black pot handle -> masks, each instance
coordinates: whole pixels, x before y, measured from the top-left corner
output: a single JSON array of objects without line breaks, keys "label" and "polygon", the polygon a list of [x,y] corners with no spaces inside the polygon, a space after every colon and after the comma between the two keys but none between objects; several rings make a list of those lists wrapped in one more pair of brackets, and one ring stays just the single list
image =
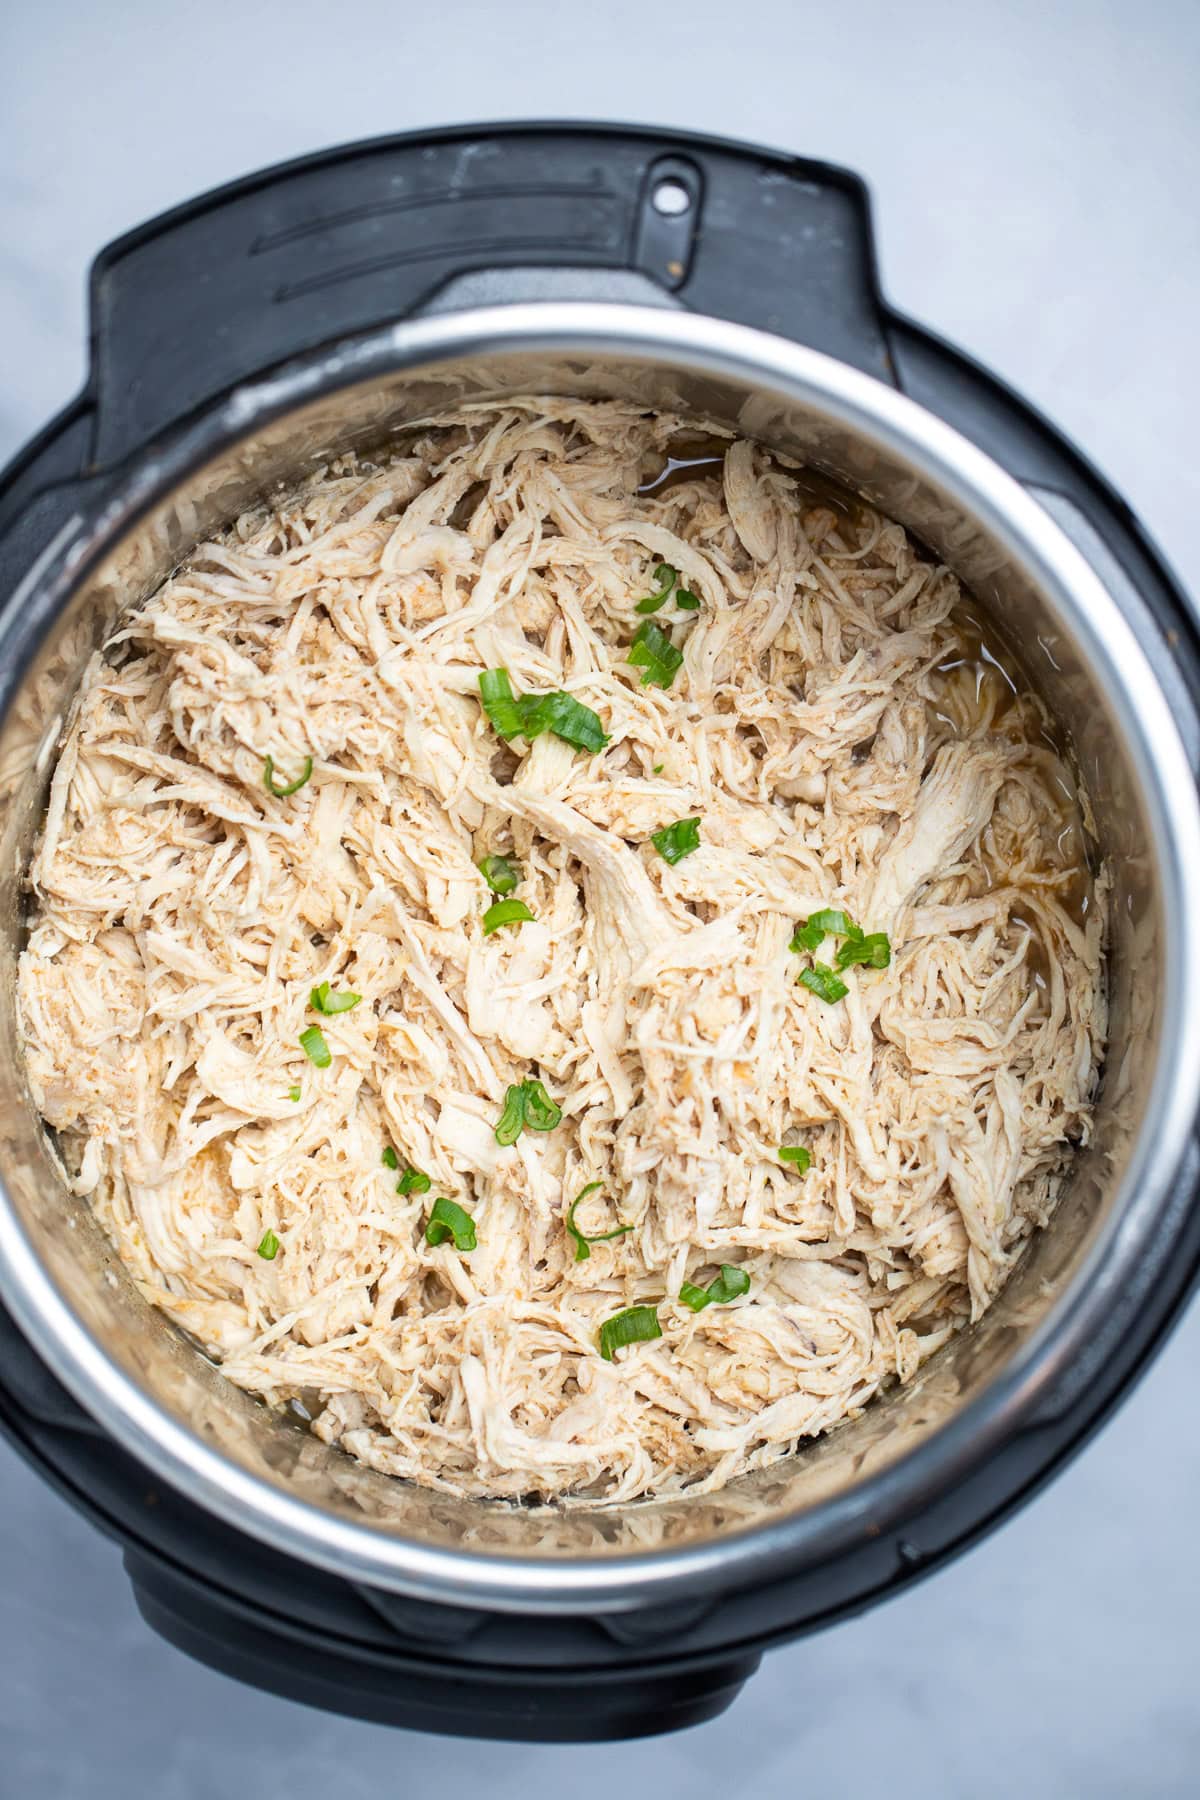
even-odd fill
[{"label": "black pot handle", "polygon": [[326,1634],[316,1638],[295,1623],[245,1605],[233,1606],[216,1590],[135,1551],[126,1550],[125,1561],[141,1616],[156,1633],[191,1657],[239,1681],[301,1703],[377,1723],[452,1736],[546,1743],[617,1741],[683,1729],[713,1719],[730,1706],[761,1660],[757,1652],[733,1651],[702,1666],[677,1670],[631,1660],[621,1667],[589,1670],[566,1666],[551,1679],[545,1670],[442,1660],[436,1626],[437,1607],[423,1609],[432,1629],[422,1653],[394,1652]]},{"label": "black pot handle", "polygon": [[487,271],[486,298],[527,297],[529,270],[573,270],[570,297],[608,299],[638,295],[781,333],[890,380],[875,277],[866,194],[856,176],[820,163],[780,157],[713,139],[644,130],[554,124],[482,127],[384,139],[279,167],[196,200],[117,241],[98,257],[91,275],[94,419],[93,466],[110,467],[230,387],[316,346],[411,315],[457,278]]}]

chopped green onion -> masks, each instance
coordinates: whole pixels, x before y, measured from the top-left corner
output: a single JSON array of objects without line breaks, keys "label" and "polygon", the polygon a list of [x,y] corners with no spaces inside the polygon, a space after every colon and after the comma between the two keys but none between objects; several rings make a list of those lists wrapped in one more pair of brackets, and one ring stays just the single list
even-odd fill
[{"label": "chopped green onion", "polygon": [[491,855],[482,859],[478,866],[489,888],[498,895],[504,895],[512,892],[519,883],[519,874],[517,868],[504,855]]},{"label": "chopped green onion", "polygon": [[508,1086],[502,1113],[494,1129],[494,1134],[497,1144],[506,1147],[514,1144],[523,1131],[525,1122],[524,1099],[524,1084]]},{"label": "chopped green onion", "polygon": [[549,1097],[541,1081],[533,1078],[507,1088],[503,1111],[493,1130],[497,1143],[506,1147],[512,1145],[526,1128],[543,1132],[551,1130],[561,1122],[562,1109]]},{"label": "chopped green onion", "polygon": [[599,717],[594,711],[563,690],[555,690],[541,695],[527,694],[517,698],[513,696],[507,669],[481,671],[479,679],[482,704],[495,730],[507,741],[522,734],[529,742],[547,730],[572,745],[595,752],[602,750],[610,740]]},{"label": "chopped green onion", "polygon": [[484,934],[489,936],[502,927],[534,920],[535,916],[529,907],[520,899],[509,897],[494,902],[484,913],[482,919],[482,926]]},{"label": "chopped green onion", "polygon": [[794,1165],[799,1173],[803,1174],[810,1168],[812,1160],[811,1152],[805,1146],[781,1146],[778,1150],[778,1156],[781,1163]]},{"label": "chopped green onion", "polygon": [[301,1033],[299,1041],[301,1047],[312,1063],[319,1068],[325,1068],[330,1065],[332,1058],[328,1045],[319,1027],[313,1026]]},{"label": "chopped green onion", "polygon": [[633,1225],[621,1225],[609,1231],[597,1234],[585,1234],[574,1223],[575,1213],[580,1203],[589,1195],[603,1186],[602,1182],[594,1181],[583,1188],[572,1204],[566,1216],[566,1229],[575,1241],[575,1261],[589,1260],[590,1256],[589,1246],[594,1243],[609,1241],[626,1234],[633,1229]]},{"label": "chopped green onion", "polygon": [[818,962],[808,969],[803,970],[798,977],[798,982],[825,1002],[832,1004],[844,998],[849,990],[846,984],[826,965]]},{"label": "chopped green onion", "polygon": [[443,1197],[436,1200],[430,1212],[425,1231],[425,1241],[432,1246],[436,1246],[452,1238],[456,1249],[461,1252],[469,1252],[477,1247],[476,1227],[472,1216],[453,1200]]},{"label": "chopped green onion", "polygon": [[670,564],[660,563],[656,568],[654,574],[655,579],[660,585],[656,592],[637,602],[635,609],[639,614],[648,615],[657,612],[665,603],[670,596],[679,578],[678,573]]},{"label": "chopped green onion", "polygon": [[673,594],[676,606],[682,611],[695,611],[700,609],[701,601],[692,591],[677,587],[680,578],[678,571],[668,564],[660,563],[655,570],[655,579],[659,584],[657,591],[636,602],[635,611],[643,616],[657,613]]},{"label": "chopped green onion", "polygon": [[665,689],[670,687],[684,659],[682,653],[653,621],[648,621],[636,631],[626,659],[629,664],[642,670],[641,685],[657,685]]},{"label": "chopped green onion", "polygon": [[891,955],[890,943],[887,933],[880,932],[858,937],[842,944],[835,959],[837,968],[842,971],[856,964],[860,964],[876,969],[885,969],[890,965]]},{"label": "chopped green onion", "polygon": [[522,733],[522,724],[520,712],[512,692],[508,672],[503,668],[481,671],[478,680],[482,704],[495,730],[506,741]]},{"label": "chopped green onion", "polygon": [[293,1102],[298,1102],[301,1098],[301,1087],[297,1085],[290,1088],[288,1097]]},{"label": "chopped green onion", "polygon": [[541,1081],[536,1079],[527,1079],[523,1085],[525,1090],[524,1111],[526,1125],[532,1130],[546,1132],[556,1127],[562,1119],[562,1110],[548,1095]]},{"label": "chopped green onion", "polygon": [[811,915],[802,926],[797,927],[789,946],[791,951],[816,951],[826,935],[837,935],[857,941],[863,937],[861,929],[852,922],[844,911],[833,909],[823,909]]},{"label": "chopped green onion", "polygon": [[332,1016],[351,1010],[360,1003],[362,996],[350,991],[334,992],[326,980],[311,990],[310,999],[312,1007],[323,1015]]},{"label": "chopped green onion", "polygon": [[749,1277],[744,1270],[735,1266],[722,1264],[719,1275],[704,1289],[685,1281],[681,1285],[679,1299],[694,1312],[699,1312],[711,1304],[725,1305],[748,1292],[751,1284]]},{"label": "chopped green onion", "polygon": [[[397,1194],[406,1196],[411,1193],[426,1193],[432,1185],[430,1177],[410,1164],[405,1164],[395,1188]],[[400,1171],[400,1162],[398,1154],[392,1145],[387,1145],[381,1155],[381,1164],[392,1171]]]},{"label": "chopped green onion", "polygon": [[659,763],[653,766],[652,773],[659,776],[663,771],[665,766],[663,763]]},{"label": "chopped green onion", "polygon": [[563,690],[555,690],[540,696],[524,695],[517,703],[521,718],[523,732],[529,742],[546,730],[573,746],[597,753],[608,744],[609,738],[598,715],[591,709]]},{"label": "chopped green onion", "polygon": [[264,1233],[257,1247],[257,1254],[265,1260],[274,1260],[280,1247],[280,1240],[273,1230],[268,1229]]},{"label": "chopped green onion", "polygon": [[274,778],[274,759],[268,755],[264,761],[263,773],[264,785],[270,793],[276,797],[287,797],[301,789],[310,779],[313,769],[313,759],[311,755],[305,757],[301,775],[289,784],[277,784]]},{"label": "chopped green onion", "polygon": [[[790,951],[815,953],[827,935],[836,935],[844,939],[835,956],[836,969],[842,972],[857,964],[883,970],[889,966],[891,958],[890,940],[885,932],[866,934],[841,909],[823,909],[811,915],[794,933],[789,945]],[[843,998],[848,990],[831,968],[819,962],[799,976],[799,981],[823,999],[832,1002]]]},{"label": "chopped green onion", "polygon": [[651,841],[664,859],[672,866],[700,846],[699,816],[680,820],[664,827],[652,834]]},{"label": "chopped green onion", "polygon": [[603,1323],[599,1335],[600,1354],[604,1360],[612,1361],[616,1350],[636,1342],[649,1341],[662,1337],[662,1333],[655,1307],[647,1305],[638,1305],[618,1313]]}]

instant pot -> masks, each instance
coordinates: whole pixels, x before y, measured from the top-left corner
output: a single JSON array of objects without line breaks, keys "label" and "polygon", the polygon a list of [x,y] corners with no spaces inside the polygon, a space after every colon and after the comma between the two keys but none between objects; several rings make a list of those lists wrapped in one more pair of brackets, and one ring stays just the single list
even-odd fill
[{"label": "instant pot", "polygon": [[[0,1422],[16,1448],[122,1548],[141,1613],[170,1642],[238,1679],[350,1715],[428,1730],[548,1741],[632,1736],[689,1725],[725,1708],[768,1647],[868,1607],[958,1553],[1034,1493],[1089,1436],[1146,1364],[1184,1303],[1199,1259],[1200,941],[1193,918],[1200,871],[1200,665],[1195,618],[1129,509],[1062,438],[996,380],[889,308],[879,296],[864,189],[843,170],[726,143],[641,129],[544,125],[453,130],[363,144],[268,171],[172,212],[110,246],[93,267],[88,386],[0,476],[0,927],[8,938],[0,1016]],[[608,395],[727,424],[825,472],[895,517],[958,571],[1018,655],[1062,727],[1094,808],[1095,856],[1112,874],[1111,1039],[1094,1124],[1057,1211],[985,1318],[855,1420],[717,1493],[620,1507],[462,1501],[376,1474],[224,1381],[215,1365],[136,1294],[85,1203],[73,1196],[30,1100],[18,1052],[13,974],[28,899],[23,880],[74,688],[119,613],[256,497],[285,489],[344,449],[379,450],[416,417],[511,391]]]}]

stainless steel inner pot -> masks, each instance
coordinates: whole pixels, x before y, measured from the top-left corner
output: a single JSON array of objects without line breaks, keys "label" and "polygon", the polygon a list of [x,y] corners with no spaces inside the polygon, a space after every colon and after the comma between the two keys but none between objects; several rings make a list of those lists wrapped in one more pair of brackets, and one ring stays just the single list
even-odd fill
[{"label": "stainless steel inner pot", "polygon": [[[1137,596],[1079,548],[1047,508],[956,432],[880,383],[832,359],[749,329],[655,307],[561,302],[516,305],[433,316],[367,336],[246,387],[136,465],[91,514],[71,521],[0,617],[0,916],[8,947],[0,1017],[0,1294],[61,1381],[116,1439],[162,1477],[238,1528],[345,1576],[410,1595],[522,1611],[628,1610],[691,1591],[759,1582],[849,1548],[963,1478],[1015,1432],[1052,1418],[1089,1381],[1090,1358],[1149,1290],[1171,1242],[1167,1223],[1200,1101],[1200,958],[1190,916],[1200,857],[1192,717],[1141,648]],[[1095,809],[1097,848],[1114,874],[1110,1041],[1092,1146],[1080,1154],[1052,1226],[1037,1237],[987,1317],[853,1422],[714,1496],[616,1507],[529,1507],[453,1500],[373,1473],[233,1388],[201,1353],[137,1296],[85,1204],[71,1196],[26,1090],[15,1031],[13,967],[23,928],[24,877],[68,707],[88,657],[126,606],[146,595],[193,547],[260,495],[291,484],[342,448],[377,447],[415,420],[460,403],[517,391],[614,396],[728,424],[831,475],[904,523],[956,569],[1016,648],[1066,734]]]}]

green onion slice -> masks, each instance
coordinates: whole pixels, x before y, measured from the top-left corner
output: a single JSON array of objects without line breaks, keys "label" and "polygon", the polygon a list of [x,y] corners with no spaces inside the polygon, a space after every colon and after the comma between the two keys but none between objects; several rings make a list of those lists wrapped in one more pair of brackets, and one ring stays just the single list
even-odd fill
[{"label": "green onion slice", "polygon": [[489,936],[502,927],[508,925],[515,925],[534,920],[535,916],[527,904],[518,898],[510,897],[495,901],[483,914],[482,925],[484,934]]},{"label": "green onion slice", "polygon": [[301,1033],[299,1043],[311,1062],[318,1068],[325,1068],[329,1066],[332,1059],[330,1050],[322,1032],[319,1027],[313,1026]]},{"label": "green onion slice", "polygon": [[507,1088],[502,1114],[494,1129],[495,1140],[502,1146],[512,1146],[525,1128],[543,1132],[551,1130],[561,1122],[562,1110],[548,1095],[541,1081],[533,1078]]},{"label": "green onion slice", "polygon": [[566,1229],[575,1241],[575,1261],[589,1260],[590,1256],[589,1246],[594,1243],[610,1241],[626,1234],[633,1229],[632,1225],[621,1225],[609,1231],[596,1234],[585,1234],[574,1223],[576,1209],[585,1198],[602,1187],[602,1182],[594,1181],[583,1188],[572,1204],[566,1216]]},{"label": "green onion slice", "polygon": [[722,1264],[719,1275],[704,1289],[686,1281],[681,1284],[679,1300],[697,1313],[711,1304],[724,1305],[747,1293],[750,1288],[750,1279],[744,1270],[735,1266]]},{"label": "green onion slice", "polygon": [[[857,964],[882,970],[889,966],[891,958],[890,940],[885,932],[866,934],[841,909],[821,909],[797,927],[789,944],[790,951],[815,953],[827,935],[840,936],[843,940],[835,956],[836,968],[840,973]],[[802,973],[798,980],[824,1000],[833,1001],[843,998],[848,990],[831,968],[815,962],[813,968]]]},{"label": "green onion slice", "polygon": [[846,996],[849,990],[846,984],[826,965],[818,962],[808,969],[802,970],[797,981],[822,1000],[830,1004],[838,1002]]},{"label": "green onion slice", "polygon": [[525,695],[518,702],[523,732],[529,742],[546,730],[575,747],[594,752],[601,750],[610,742],[598,714],[563,690],[555,690],[541,696]]},{"label": "green onion slice", "polygon": [[701,600],[697,595],[689,590],[681,589],[675,594],[675,603],[678,609],[685,611],[698,611],[701,606]]},{"label": "green onion slice", "polygon": [[257,1254],[265,1260],[274,1260],[280,1247],[280,1240],[273,1230],[268,1229],[264,1233],[257,1247]]},{"label": "green onion slice", "polygon": [[669,688],[684,660],[682,652],[676,648],[669,637],[652,621],[648,621],[636,631],[626,659],[629,664],[642,670],[641,684]]},{"label": "green onion slice", "polygon": [[599,1332],[599,1349],[603,1359],[612,1361],[617,1350],[635,1342],[650,1341],[661,1337],[662,1333],[655,1306],[640,1305],[623,1310],[604,1322]]},{"label": "green onion slice", "polygon": [[599,715],[561,689],[540,695],[528,694],[514,698],[507,669],[481,671],[479,679],[482,704],[495,730],[507,741],[521,734],[530,742],[546,730],[577,747],[596,752],[601,750],[610,742]]},{"label": "green onion slice", "polygon": [[562,1110],[549,1096],[540,1080],[528,1078],[523,1085],[525,1090],[524,1113],[526,1125],[532,1130],[546,1132],[554,1128],[561,1122]]},{"label": "green onion slice", "polygon": [[664,859],[673,866],[700,846],[699,816],[679,820],[666,826],[652,834],[651,841]]},{"label": "green onion slice", "polygon": [[310,779],[313,769],[313,759],[310,755],[305,757],[301,773],[297,779],[290,783],[279,784],[275,781],[274,772],[275,765],[272,756],[266,756],[263,768],[264,787],[275,797],[287,797],[301,789]]},{"label": "green onion slice", "polygon": [[491,855],[482,859],[478,866],[490,890],[497,895],[505,895],[510,893],[518,886],[519,876],[517,868],[508,858],[502,855]]},{"label": "green onion slice", "polygon": [[658,591],[637,602],[635,609],[641,616],[656,613],[665,603],[670,596],[679,578],[678,573],[671,565],[660,563],[654,571],[654,578],[659,584]]},{"label": "green onion slice", "polygon": [[435,1201],[426,1223],[425,1240],[430,1246],[436,1246],[452,1238],[456,1250],[467,1253],[477,1248],[477,1238],[474,1220],[463,1208],[451,1199],[442,1197]]},{"label": "green onion slice", "polygon": [[489,719],[497,733],[507,741],[522,733],[522,724],[520,712],[512,692],[508,672],[503,668],[481,671],[478,679],[482,704]]},{"label": "green onion slice", "polygon": [[288,1098],[293,1102],[298,1102],[301,1098],[301,1090],[300,1086],[296,1085],[290,1088]]},{"label": "green onion slice", "polygon": [[350,991],[334,992],[326,980],[311,990],[310,999],[312,1007],[323,1015],[332,1016],[351,1010],[360,1003],[362,996]]},{"label": "green onion slice", "polygon": [[789,946],[792,951],[816,951],[826,935],[837,935],[857,941],[863,938],[862,930],[851,921],[845,912],[837,909],[822,909],[809,917],[802,926],[797,927]]},{"label": "green onion slice", "polygon": [[494,1135],[497,1143],[502,1146],[511,1146],[523,1132],[525,1122],[524,1099],[524,1084],[508,1085],[502,1113],[494,1129]]},{"label": "green onion slice", "polygon": [[811,1152],[805,1146],[780,1146],[777,1153],[781,1163],[794,1165],[799,1173],[803,1174],[810,1168],[812,1160]]},{"label": "green onion slice", "polygon": [[837,969],[843,970],[858,964],[877,969],[885,969],[890,965],[891,957],[890,941],[886,933],[881,932],[860,936],[841,945],[835,958]]},{"label": "green onion slice", "polygon": [[428,1192],[432,1184],[430,1176],[409,1164],[405,1164],[401,1172],[399,1157],[395,1149],[389,1145],[384,1148],[381,1157],[382,1165],[393,1171],[400,1171],[399,1178],[395,1190],[397,1194],[406,1196],[411,1193],[422,1194]]}]

